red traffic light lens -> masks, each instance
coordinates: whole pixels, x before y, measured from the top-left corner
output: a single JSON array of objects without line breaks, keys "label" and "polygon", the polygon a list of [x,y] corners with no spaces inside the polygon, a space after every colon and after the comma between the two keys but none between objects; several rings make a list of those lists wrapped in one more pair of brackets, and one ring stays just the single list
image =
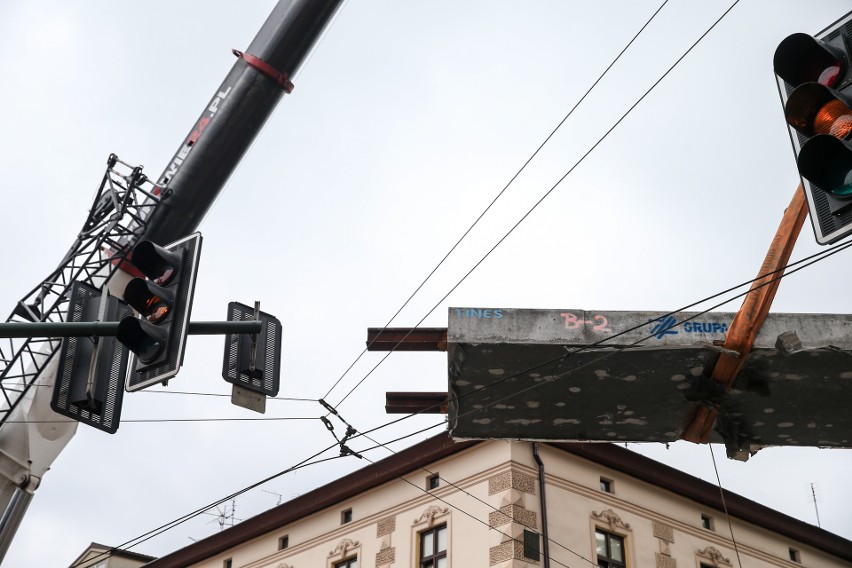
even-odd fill
[{"label": "red traffic light lens", "polygon": [[833,86],[837,81],[840,75],[841,71],[841,67],[838,65],[833,65],[826,68],[818,77],[817,82],[828,87]]}]

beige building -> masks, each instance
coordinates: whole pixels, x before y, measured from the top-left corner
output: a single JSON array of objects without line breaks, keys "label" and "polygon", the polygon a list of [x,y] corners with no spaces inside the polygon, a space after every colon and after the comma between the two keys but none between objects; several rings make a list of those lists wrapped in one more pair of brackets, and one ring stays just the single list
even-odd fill
[{"label": "beige building", "polygon": [[852,567],[852,542],[726,491],[723,502],[718,487],[612,444],[577,444],[489,441],[454,443],[444,434],[430,439],[148,564],[148,568],[180,567],[217,568],[339,568],[408,567],[430,568],[517,567],[732,568],[806,567],[810,568]]}]

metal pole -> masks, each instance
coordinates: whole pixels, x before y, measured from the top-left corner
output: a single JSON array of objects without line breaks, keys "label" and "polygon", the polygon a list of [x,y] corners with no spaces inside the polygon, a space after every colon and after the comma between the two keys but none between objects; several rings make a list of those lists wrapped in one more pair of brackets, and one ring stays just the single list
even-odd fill
[{"label": "metal pole", "polygon": [[9,503],[0,519],[0,561],[4,558],[6,553],[23,518],[34,495],[30,490],[19,487],[15,490]]},{"label": "metal pole", "polygon": [[[0,324],[0,338],[66,337],[85,336],[101,337],[106,336],[115,336],[120,322],[6,322]],[[188,334],[193,335],[250,334],[256,334],[262,332],[262,321],[253,320],[227,321],[190,322],[188,328]]]}]

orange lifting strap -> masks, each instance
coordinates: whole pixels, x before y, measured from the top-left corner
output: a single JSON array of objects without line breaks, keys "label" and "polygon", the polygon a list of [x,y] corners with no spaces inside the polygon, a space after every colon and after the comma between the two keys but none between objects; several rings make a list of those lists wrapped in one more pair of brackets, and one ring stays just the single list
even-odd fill
[{"label": "orange lifting strap", "polygon": [[[724,347],[727,351],[720,354],[711,377],[725,388],[725,393],[729,391],[742,365],[753,346],[756,337],[768,313],[776,292],[780,283],[780,272],[787,264],[807,214],[807,210],[803,187],[799,185],[788,207],[785,211],[778,229],[759,272],[757,280],[753,283],[740,308],[735,316],[727,333]],[[682,438],[695,443],[708,443],[717,414],[715,410],[693,403],[687,413]]]}]

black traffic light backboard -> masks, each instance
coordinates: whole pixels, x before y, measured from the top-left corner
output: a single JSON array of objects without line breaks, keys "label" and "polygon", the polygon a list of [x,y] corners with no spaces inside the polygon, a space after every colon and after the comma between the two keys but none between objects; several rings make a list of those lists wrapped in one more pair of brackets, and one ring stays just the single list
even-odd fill
[{"label": "black traffic light backboard", "polygon": [[135,391],[169,379],[177,374],[182,364],[188,329],[201,246],[201,233],[195,233],[163,247],[149,241],[141,241],[134,248],[130,262],[147,278],[135,278],[128,283],[124,293],[124,300],[138,312],[139,318],[130,317],[122,320],[116,337],[132,351],[126,383],[126,391]]},{"label": "black traffic light backboard", "polygon": [[852,232],[852,120],[852,11],[814,37],[800,32],[786,37],[776,50],[773,63],[781,97],[816,239],[822,245],[834,243]]},{"label": "black traffic light backboard", "polygon": [[[52,411],[113,434],[118,430],[123,398],[123,380],[126,373],[129,351],[113,337],[105,336],[97,338],[81,336],[63,338],[60,359],[51,404]],[[67,322],[115,321],[131,315],[132,309],[114,297],[107,297],[102,307],[102,292],[82,282],[75,282],[72,289],[67,318]],[[97,339],[97,353],[93,356]]]},{"label": "black traffic light backboard", "polygon": [[[250,334],[226,334],[225,353],[223,365],[223,378],[228,382],[267,396],[276,396],[279,391],[282,325],[280,321],[272,315],[259,311],[256,316],[262,323],[262,331],[254,337]],[[243,321],[255,319],[255,309],[235,301],[228,304],[228,321]],[[254,339],[254,357],[252,357],[252,343]]]}]

